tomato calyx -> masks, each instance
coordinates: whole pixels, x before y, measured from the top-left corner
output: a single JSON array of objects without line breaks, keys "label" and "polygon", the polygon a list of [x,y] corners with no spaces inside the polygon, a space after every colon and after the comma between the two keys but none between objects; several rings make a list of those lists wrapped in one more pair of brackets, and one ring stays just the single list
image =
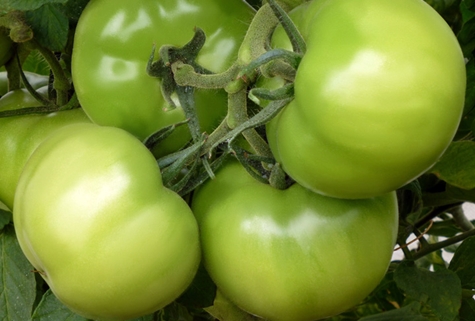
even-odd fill
[{"label": "tomato calyx", "polygon": [[176,91],[178,86],[174,79],[173,72],[171,68],[171,65],[176,62],[181,62],[191,66],[198,72],[207,74],[212,73],[195,62],[198,55],[206,40],[206,36],[202,29],[196,27],[194,37],[186,44],[183,47],[163,46],[159,49],[159,59],[155,61],[155,46],[153,46],[151,55],[147,65],[147,74],[153,77],[159,78],[161,81],[161,88],[163,96],[169,105],[170,109],[176,108],[176,104],[171,97]]},{"label": "tomato calyx", "polygon": [[[241,45],[236,62],[222,73],[211,73],[196,62],[200,50],[206,40],[206,36],[202,30],[197,28],[194,37],[183,47],[162,46],[158,51],[160,58],[156,61],[154,47],[147,66],[148,75],[161,79],[161,90],[171,109],[176,106],[171,96],[176,94],[187,118],[187,123],[193,138],[192,144],[182,150],[158,160],[163,172],[164,185],[181,194],[202,180],[195,171],[202,169],[209,177],[213,177],[212,166],[208,163],[208,159],[233,154],[253,177],[262,182],[267,183],[272,175],[272,186],[283,189],[291,184],[278,165],[274,170],[279,174],[271,174],[275,160],[266,140],[256,129],[268,122],[293,99],[294,92],[293,83],[298,66],[306,49],[306,45],[297,29],[286,13],[274,0],[263,6],[256,14]],[[219,126],[209,135],[201,134],[195,110],[193,93],[195,89],[224,89],[228,95],[228,113]],[[283,22],[294,40],[293,51],[281,49],[269,50],[268,41],[279,21]],[[252,87],[260,74],[270,78],[280,76],[287,82],[281,87],[273,90]],[[172,125],[150,136],[145,142],[149,148],[173,131],[176,125]],[[269,105],[252,113],[248,110],[250,101],[260,104],[261,99],[269,101]],[[238,142],[242,136],[252,151],[242,148]],[[179,174],[186,171],[185,176]]]}]

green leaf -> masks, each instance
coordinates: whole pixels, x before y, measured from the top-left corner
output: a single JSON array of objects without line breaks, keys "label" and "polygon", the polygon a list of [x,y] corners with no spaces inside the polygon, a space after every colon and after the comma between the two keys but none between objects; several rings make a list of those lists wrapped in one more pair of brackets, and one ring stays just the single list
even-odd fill
[{"label": "green leaf", "polygon": [[74,313],[61,303],[49,289],[43,296],[39,304],[35,310],[32,316],[32,321],[54,321],[58,320],[77,321],[87,321],[88,319],[78,315]]},{"label": "green leaf", "polygon": [[[452,219],[448,219],[450,220],[436,221],[435,221],[427,233],[428,235],[448,237],[452,237],[461,232],[461,229],[457,227]],[[446,250],[446,248],[443,249]]]},{"label": "green leaf", "polygon": [[50,72],[50,68],[48,64],[42,55],[36,50],[35,50],[31,52],[23,63],[22,66],[23,71],[27,71],[42,75],[49,76]]},{"label": "green leaf", "polygon": [[445,269],[439,269],[434,272],[427,270],[418,268],[412,265],[402,263],[395,271],[394,278],[398,287],[405,292],[408,298],[415,300],[426,306],[438,317],[440,321],[453,321],[457,315],[461,304],[462,292],[460,279],[453,271]]},{"label": "green leaf", "polygon": [[461,1],[460,7],[462,15],[462,29],[458,32],[457,37],[459,41],[463,51],[466,57],[471,57],[473,49],[475,49],[475,12],[473,11],[474,7],[473,0],[471,4],[466,1]]},{"label": "green leaf", "polygon": [[[154,320],[167,321],[193,321],[193,317],[189,312],[186,307],[182,305],[175,302],[173,302],[167,306],[163,309],[161,310],[157,313],[160,318],[160,319],[154,318],[156,319],[151,319],[150,321]],[[140,321],[138,320],[132,320],[135,321]],[[149,321],[147,320],[149,319],[145,320],[143,321]]]},{"label": "green leaf", "polygon": [[0,210],[0,230],[2,230],[5,226],[11,222],[12,222],[12,213],[8,211],[1,209]]},{"label": "green leaf", "polygon": [[2,6],[8,7],[14,9],[24,11],[30,10],[34,10],[46,4],[59,3],[65,3],[68,1],[66,0],[3,0]]},{"label": "green leaf", "polygon": [[475,0],[466,0],[462,1],[466,3],[465,4],[467,7],[468,8],[472,10],[475,10]]},{"label": "green leaf", "polygon": [[475,236],[473,236],[468,238],[459,246],[452,259],[449,266],[449,269],[457,274],[461,281],[462,287],[467,288],[475,289]]},{"label": "green leaf", "polygon": [[437,12],[441,13],[443,12],[450,7],[457,1],[453,0],[425,0],[425,2],[426,2],[434,8]]},{"label": "green leaf", "polygon": [[471,321],[475,320],[475,300],[472,298],[464,298],[462,302],[462,304],[459,315],[460,321]]},{"label": "green leaf", "polygon": [[235,305],[225,297],[221,293],[218,289],[214,302],[213,306],[204,309],[214,317],[219,320],[232,321],[258,321],[262,319],[256,317],[245,312]]},{"label": "green leaf", "polygon": [[0,235],[0,244],[1,248],[0,255],[0,288],[0,320],[19,320],[17,321],[29,320],[35,299],[36,291],[36,285],[34,273],[31,271],[34,269],[30,264],[22,252],[15,235],[13,227],[9,225]]},{"label": "green leaf", "polygon": [[470,111],[474,112],[475,104],[475,60],[473,59],[466,64],[467,81],[465,102],[464,113],[464,114],[468,113]]},{"label": "green leaf", "polygon": [[68,37],[69,25],[69,21],[62,8],[55,4],[46,4],[33,11],[28,11],[25,15],[28,22],[34,33],[34,36],[37,41],[45,47],[54,51],[61,51],[66,45]]},{"label": "green leaf", "polygon": [[216,294],[216,286],[211,279],[204,267],[201,264],[193,281],[189,287],[176,301],[189,307],[200,308],[208,307],[212,305]]},{"label": "green leaf", "polygon": [[411,302],[411,304],[401,308],[365,317],[362,318],[358,321],[430,321],[420,314],[419,309],[420,311],[420,304],[416,302]]},{"label": "green leaf", "polygon": [[431,170],[429,171],[434,174],[439,178],[454,186],[467,190],[475,188],[475,142],[471,141],[460,141],[451,143],[449,147]]},{"label": "green leaf", "polygon": [[454,201],[469,202],[475,202],[475,189],[468,190],[459,188],[449,185],[448,185],[446,189],[446,193],[445,193],[448,198],[452,200],[452,204]]},{"label": "green leaf", "polygon": [[68,0],[66,4],[63,8],[63,10],[64,14],[68,17],[70,21],[75,22],[77,22],[83,10],[87,4],[90,0]]}]

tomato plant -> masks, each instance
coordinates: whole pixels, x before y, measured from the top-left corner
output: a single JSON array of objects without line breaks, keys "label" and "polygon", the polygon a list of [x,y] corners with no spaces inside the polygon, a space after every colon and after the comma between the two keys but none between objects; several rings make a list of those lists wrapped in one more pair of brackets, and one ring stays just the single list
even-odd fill
[{"label": "tomato plant", "polygon": [[196,191],[191,205],[200,226],[204,264],[217,286],[224,295],[244,310],[269,320],[314,320],[340,313],[358,303],[374,289],[383,277],[389,265],[397,232],[397,209],[396,196],[394,192],[373,199],[357,200],[344,200],[326,197],[308,190],[297,184],[285,190],[279,190],[257,181],[249,175],[239,163],[232,163],[219,170],[215,179],[206,183]]},{"label": "tomato plant", "polygon": [[[192,39],[195,26],[201,28],[207,36],[207,40],[196,61],[211,72],[220,72],[230,67],[234,60],[252,14],[250,7],[242,1],[236,0],[221,2],[212,0],[200,1],[169,0],[158,3],[153,0],[121,1],[119,6],[115,0],[99,0],[90,2],[80,17],[75,36],[72,71],[78,97],[84,110],[93,121],[102,125],[111,125],[125,129],[141,139],[164,127],[185,120],[182,108],[166,111],[169,107],[161,92],[159,80],[148,75],[146,69],[153,44],[159,49],[162,45],[183,46]],[[224,91],[196,91],[195,98],[198,115],[203,130],[210,132],[226,114],[227,100]],[[185,126],[181,128],[160,146],[162,154],[179,148],[191,138]]]},{"label": "tomato plant", "polygon": [[340,1],[312,1],[301,14],[306,17],[303,35],[307,42],[307,49],[298,68],[295,81],[295,100],[277,117],[271,122],[269,135],[275,156],[280,160],[285,171],[300,184],[322,194],[344,198],[363,198],[381,194],[401,187],[428,170],[444,152],[455,135],[464,107],[466,75],[464,57],[456,38],[448,25],[430,6],[420,1],[363,0],[359,1],[344,0]]},{"label": "tomato plant", "polygon": [[[12,210],[15,191],[20,174],[25,164],[29,157],[40,143],[54,131],[69,124],[81,122],[89,122],[89,119],[81,109],[75,109],[46,114],[26,115],[11,117],[0,118],[0,127],[3,129],[0,132],[0,166],[3,170],[0,174],[0,201],[4,202]],[[29,107],[38,106],[38,102],[24,89],[19,89],[8,93],[0,99],[0,112],[3,111]]]},{"label": "tomato plant", "polygon": [[[119,0],[37,1],[17,0],[0,7],[0,25],[9,31],[19,63],[11,58],[5,66],[10,83],[0,76],[0,121],[0,263],[1,316],[10,320],[195,320],[246,321],[313,320],[320,317],[328,321],[411,320],[475,320],[475,260],[475,217],[469,203],[475,202],[475,118],[474,1],[428,0],[446,22],[420,0],[246,0],[253,9],[240,0]],[[23,90],[21,70],[48,75],[48,96],[32,98]],[[329,184],[312,188],[346,197],[362,197],[378,192],[382,195],[360,199],[333,198],[311,190],[293,179],[305,178],[310,187],[317,174]],[[434,165],[430,166],[453,136],[464,103],[462,121],[453,141]],[[172,135],[162,141],[174,126],[179,122]],[[228,163],[230,156],[242,164]],[[324,174],[314,171],[314,163]]]},{"label": "tomato plant", "polygon": [[26,256],[62,302],[75,311],[90,318],[126,320],[156,311],[171,302],[186,289],[195,274],[200,258],[197,224],[187,204],[178,195],[163,187],[159,169],[153,156],[134,136],[120,129],[89,124],[76,124],[60,128],[38,147],[28,161],[20,178],[14,204],[14,223],[20,244]]}]

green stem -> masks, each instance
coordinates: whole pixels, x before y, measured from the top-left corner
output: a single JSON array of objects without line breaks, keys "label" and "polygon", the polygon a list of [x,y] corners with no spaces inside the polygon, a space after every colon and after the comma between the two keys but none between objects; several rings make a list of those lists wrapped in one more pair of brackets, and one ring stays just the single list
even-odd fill
[{"label": "green stem", "polygon": [[235,79],[238,73],[239,67],[236,65],[231,66],[229,69],[222,73],[216,74],[202,74],[195,71],[194,67],[188,64],[179,61],[172,64],[171,66],[174,76],[175,81],[178,85],[183,86],[191,86],[197,88],[210,89],[214,89],[225,88],[227,84]]},{"label": "green stem", "polygon": [[272,167],[271,173],[269,179],[269,184],[273,187],[278,189],[283,190],[287,188],[286,177],[286,175],[279,163],[275,163]]},{"label": "green stem", "polygon": [[49,65],[53,73],[54,77],[54,81],[53,86],[56,91],[57,95],[57,105],[60,106],[67,104],[68,100],[68,91],[70,88],[70,84],[68,79],[65,74],[63,69],[53,52],[44,47],[37,42],[33,40],[32,41],[33,48],[38,50],[45,59]]},{"label": "green stem", "polygon": [[8,82],[8,91],[16,90],[21,88],[21,81],[20,68],[17,63],[16,59],[11,59],[5,64],[5,68],[7,72]]},{"label": "green stem", "polygon": [[425,256],[435,251],[442,249],[446,247],[460,242],[471,236],[475,236],[475,229],[472,229],[472,230],[462,233],[443,241],[431,244],[424,246],[421,250],[413,254],[413,259],[416,260]]},{"label": "green stem", "polygon": [[256,69],[268,63],[273,61],[280,60],[285,62],[293,68],[297,69],[300,62],[302,58],[302,55],[283,49],[273,49],[275,50],[268,51],[258,57],[240,71],[238,75],[239,78],[247,78],[252,79]]},{"label": "green stem", "polygon": [[253,128],[257,127],[266,123],[276,115],[283,108],[290,102],[290,99],[285,100],[272,102],[265,108],[251,118],[228,132],[224,135],[214,140],[214,144],[210,148],[210,152],[214,149],[220,144],[226,142],[231,142],[239,135],[249,128]]},{"label": "green stem", "polygon": [[248,31],[242,43],[238,53],[238,62],[242,67],[247,65],[267,51],[266,45],[268,42],[269,37],[279,22],[272,9],[269,4],[264,4],[257,12],[249,27]]},{"label": "green stem", "polygon": [[297,28],[291,19],[288,15],[283,8],[278,5],[275,0],[267,0],[277,18],[278,18],[289,38],[293,47],[294,52],[302,54],[306,52],[306,44],[302,36]]},{"label": "green stem", "polygon": [[[17,63],[20,73],[22,81],[25,87],[35,100],[39,102],[41,104],[46,106],[48,105],[52,105],[49,100],[44,97],[37,92],[31,85],[28,81],[28,80],[23,71],[21,68],[21,63],[19,58],[17,55]],[[56,107],[54,105],[54,103],[52,107]]]},{"label": "green stem", "polygon": [[454,220],[459,227],[464,231],[469,231],[475,228],[471,221],[466,217],[462,207],[462,205],[460,205],[449,212],[453,215]]},{"label": "green stem", "polygon": [[448,212],[454,208],[461,205],[462,203],[463,202],[458,202],[458,203],[446,205],[435,208],[428,213],[428,214],[423,217],[417,222],[416,221],[415,227],[418,228],[423,226],[433,219],[444,213]]},{"label": "green stem", "polygon": [[185,86],[187,87],[180,86],[176,86],[176,92],[181,106],[185,114],[185,116],[189,121],[187,122],[194,143],[200,141],[201,137],[201,130],[198,118],[196,111],[194,97],[194,87]]},{"label": "green stem", "polygon": [[208,154],[212,149],[213,146],[218,146],[221,140],[221,139],[231,131],[231,129],[228,125],[227,116],[218,126],[208,137],[205,142],[202,149],[202,155]]}]

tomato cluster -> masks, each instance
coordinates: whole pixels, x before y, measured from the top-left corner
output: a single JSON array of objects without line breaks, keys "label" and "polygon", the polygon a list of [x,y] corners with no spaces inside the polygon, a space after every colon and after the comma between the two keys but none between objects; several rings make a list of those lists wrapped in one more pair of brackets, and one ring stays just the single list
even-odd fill
[{"label": "tomato cluster", "polygon": [[[201,262],[221,295],[247,313],[272,321],[311,321],[336,315],[358,304],[374,290],[387,272],[398,231],[398,206],[396,190],[424,173],[438,160],[454,137],[463,111],[466,78],[464,57],[452,30],[430,6],[418,0],[299,0],[271,1],[256,12],[241,0],[141,0],[133,1],[91,0],[83,11],[75,29],[70,72],[66,94],[77,98],[78,106],[57,106],[51,84],[59,78],[26,74],[23,81],[31,85],[9,91],[6,72],[0,78],[0,112],[10,116],[0,118],[0,166],[5,169],[0,177],[0,201],[12,210],[15,229],[22,251],[58,299],[73,311],[93,320],[127,320],[158,311],[177,299],[191,285]],[[0,31],[0,65],[12,58],[11,40]],[[46,112],[34,108],[43,104]]]}]

